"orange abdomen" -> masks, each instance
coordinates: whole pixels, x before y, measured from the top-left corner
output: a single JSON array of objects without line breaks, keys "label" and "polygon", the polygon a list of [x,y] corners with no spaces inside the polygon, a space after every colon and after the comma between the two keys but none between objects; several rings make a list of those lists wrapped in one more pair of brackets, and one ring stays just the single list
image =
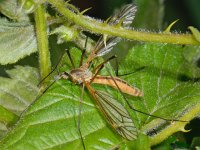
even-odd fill
[{"label": "orange abdomen", "polygon": [[118,89],[118,86],[122,92],[133,96],[143,96],[143,93],[137,88],[130,85],[125,81],[119,78],[115,77],[107,76],[103,76],[97,75],[93,81],[91,82],[93,83],[107,85],[112,87]]}]

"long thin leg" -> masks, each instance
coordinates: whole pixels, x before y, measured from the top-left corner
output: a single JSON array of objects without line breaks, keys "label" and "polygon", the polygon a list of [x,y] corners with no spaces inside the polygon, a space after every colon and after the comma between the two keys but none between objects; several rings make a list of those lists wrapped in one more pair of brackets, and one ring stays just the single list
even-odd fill
[{"label": "long thin leg", "polygon": [[139,68],[138,68],[132,72],[131,72],[124,74],[118,75],[120,74],[116,75],[119,76],[117,77],[124,76],[128,75],[133,74],[144,69],[146,67],[144,66]]},{"label": "long thin leg", "polygon": [[[37,97],[34,101],[31,102],[29,106],[31,106],[44,94],[56,81],[60,79],[61,78],[59,78],[55,79],[43,92],[42,90],[42,93],[38,96]],[[28,107],[24,110],[23,111],[20,116],[20,119],[23,115],[25,111],[26,112],[29,107]]]},{"label": "long thin leg", "polygon": [[116,82],[114,78],[111,74],[109,70],[107,69],[109,68],[106,68],[108,73],[109,73],[115,84],[118,90],[123,97],[124,101],[125,100],[129,107],[131,109],[142,114],[156,118],[162,119],[162,120],[174,122],[172,121],[186,122],[190,122],[188,121],[181,120],[175,119],[169,119],[161,117],[154,115],[149,114],[139,110],[135,109],[129,102],[126,98],[125,96]]},{"label": "long thin leg", "polygon": [[102,64],[98,71],[97,71],[90,81],[91,84],[93,81],[99,73],[104,66],[104,64]]},{"label": "long thin leg", "polygon": [[69,51],[69,49],[65,49],[67,54],[69,58],[73,68],[75,68],[75,66],[73,60]]},{"label": "long thin leg", "polygon": [[118,73],[119,69],[119,63],[117,58],[115,59],[116,61],[116,69],[115,73],[117,77],[119,74],[118,75],[119,71]]},{"label": "long thin leg", "polygon": [[144,69],[145,67],[145,66],[138,68],[132,72],[131,72],[124,74],[119,75],[119,64],[118,59],[114,59],[116,60],[116,68],[115,73],[117,77],[124,76],[132,74],[134,74],[134,73]]},{"label": "long thin leg", "polygon": [[[111,57],[106,60],[102,63],[100,64],[96,67],[95,67],[93,71],[95,74],[92,78],[90,82],[91,84],[92,82],[99,73],[104,66],[104,64],[113,59],[117,57],[115,55]],[[97,71],[97,69],[98,69],[98,70]]]},{"label": "long thin leg", "polygon": [[80,61],[79,67],[82,66],[83,62],[84,55],[85,55],[86,50],[85,48],[82,52],[81,58]]},{"label": "long thin leg", "polygon": [[115,54],[114,56],[112,56],[97,66],[93,69],[93,73],[94,73],[98,72],[99,68],[103,68],[100,66],[102,66],[106,63],[115,58],[117,58]]},{"label": "long thin leg", "polygon": [[59,59],[59,60],[56,65],[53,69],[52,71],[51,69],[51,72],[38,83],[38,86],[41,85],[42,82],[47,78],[55,71],[58,66],[64,55],[64,52]]},{"label": "long thin leg", "polygon": [[78,125],[77,123],[79,133],[80,135],[84,150],[86,149],[85,146],[84,141],[82,135],[80,125],[81,127],[81,113],[83,101],[84,87],[85,87],[83,83],[83,85],[81,95],[80,101],[80,105],[78,115]]},{"label": "long thin leg", "polygon": [[83,62],[83,58],[84,58],[87,46],[88,37],[87,35],[84,47],[84,51],[83,49],[80,62],[79,67],[82,66]]}]

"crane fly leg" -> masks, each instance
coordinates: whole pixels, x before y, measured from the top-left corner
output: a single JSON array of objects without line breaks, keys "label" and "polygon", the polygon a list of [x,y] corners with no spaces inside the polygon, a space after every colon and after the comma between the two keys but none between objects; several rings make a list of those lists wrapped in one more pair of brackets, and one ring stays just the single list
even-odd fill
[{"label": "crane fly leg", "polygon": [[80,103],[78,115],[78,125],[77,123],[79,133],[81,138],[81,141],[83,145],[84,150],[86,149],[85,146],[85,145],[81,131],[81,113],[83,102],[84,86],[85,88],[84,84],[82,84],[82,88],[80,100]]},{"label": "crane fly leg", "polygon": [[93,73],[97,74],[95,73],[99,72],[100,68],[102,68],[102,66],[105,66],[103,65],[113,59],[118,58],[115,56],[116,55],[112,56],[97,66],[93,69]]},{"label": "crane fly leg", "polygon": [[72,58],[70,53],[69,49],[66,49],[66,52],[68,56],[73,68],[75,68],[75,66]]}]

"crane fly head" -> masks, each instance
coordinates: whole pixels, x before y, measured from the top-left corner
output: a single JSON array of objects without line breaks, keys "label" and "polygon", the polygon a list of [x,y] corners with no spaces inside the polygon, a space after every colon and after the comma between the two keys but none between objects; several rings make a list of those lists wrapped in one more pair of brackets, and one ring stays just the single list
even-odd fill
[{"label": "crane fly head", "polygon": [[69,74],[70,74],[70,77],[73,83],[74,82],[76,84],[80,84],[84,82],[84,81],[86,82],[90,82],[90,81],[92,78],[92,73],[89,69],[85,69],[77,68],[79,69],[75,69],[71,70]]}]

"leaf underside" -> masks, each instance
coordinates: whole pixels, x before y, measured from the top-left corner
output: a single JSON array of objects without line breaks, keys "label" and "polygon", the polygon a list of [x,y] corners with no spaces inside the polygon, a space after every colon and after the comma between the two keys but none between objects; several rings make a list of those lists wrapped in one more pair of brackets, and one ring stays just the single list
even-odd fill
[{"label": "leaf underside", "polygon": [[0,19],[0,30],[1,28],[0,35],[0,64],[2,65],[11,64],[15,63],[21,59],[37,51],[36,37],[35,34],[33,25],[32,25],[27,22],[22,22],[16,23],[10,22],[5,19]]},{"label": "leaf underside", "polygon": [[0,110],[1,114],[0,119],[0,139],[4,135],[12,124],[17,120],[20,115],[30,104],[36,97],[38,93],[39,90],[37,86],[37,83],[39,79],[37,69],[28,66],[24,67],[20,66],[16,66],[14,69],[8,70],[5,72],[8,74],[9,78],[4,77],[0,77]]}]

